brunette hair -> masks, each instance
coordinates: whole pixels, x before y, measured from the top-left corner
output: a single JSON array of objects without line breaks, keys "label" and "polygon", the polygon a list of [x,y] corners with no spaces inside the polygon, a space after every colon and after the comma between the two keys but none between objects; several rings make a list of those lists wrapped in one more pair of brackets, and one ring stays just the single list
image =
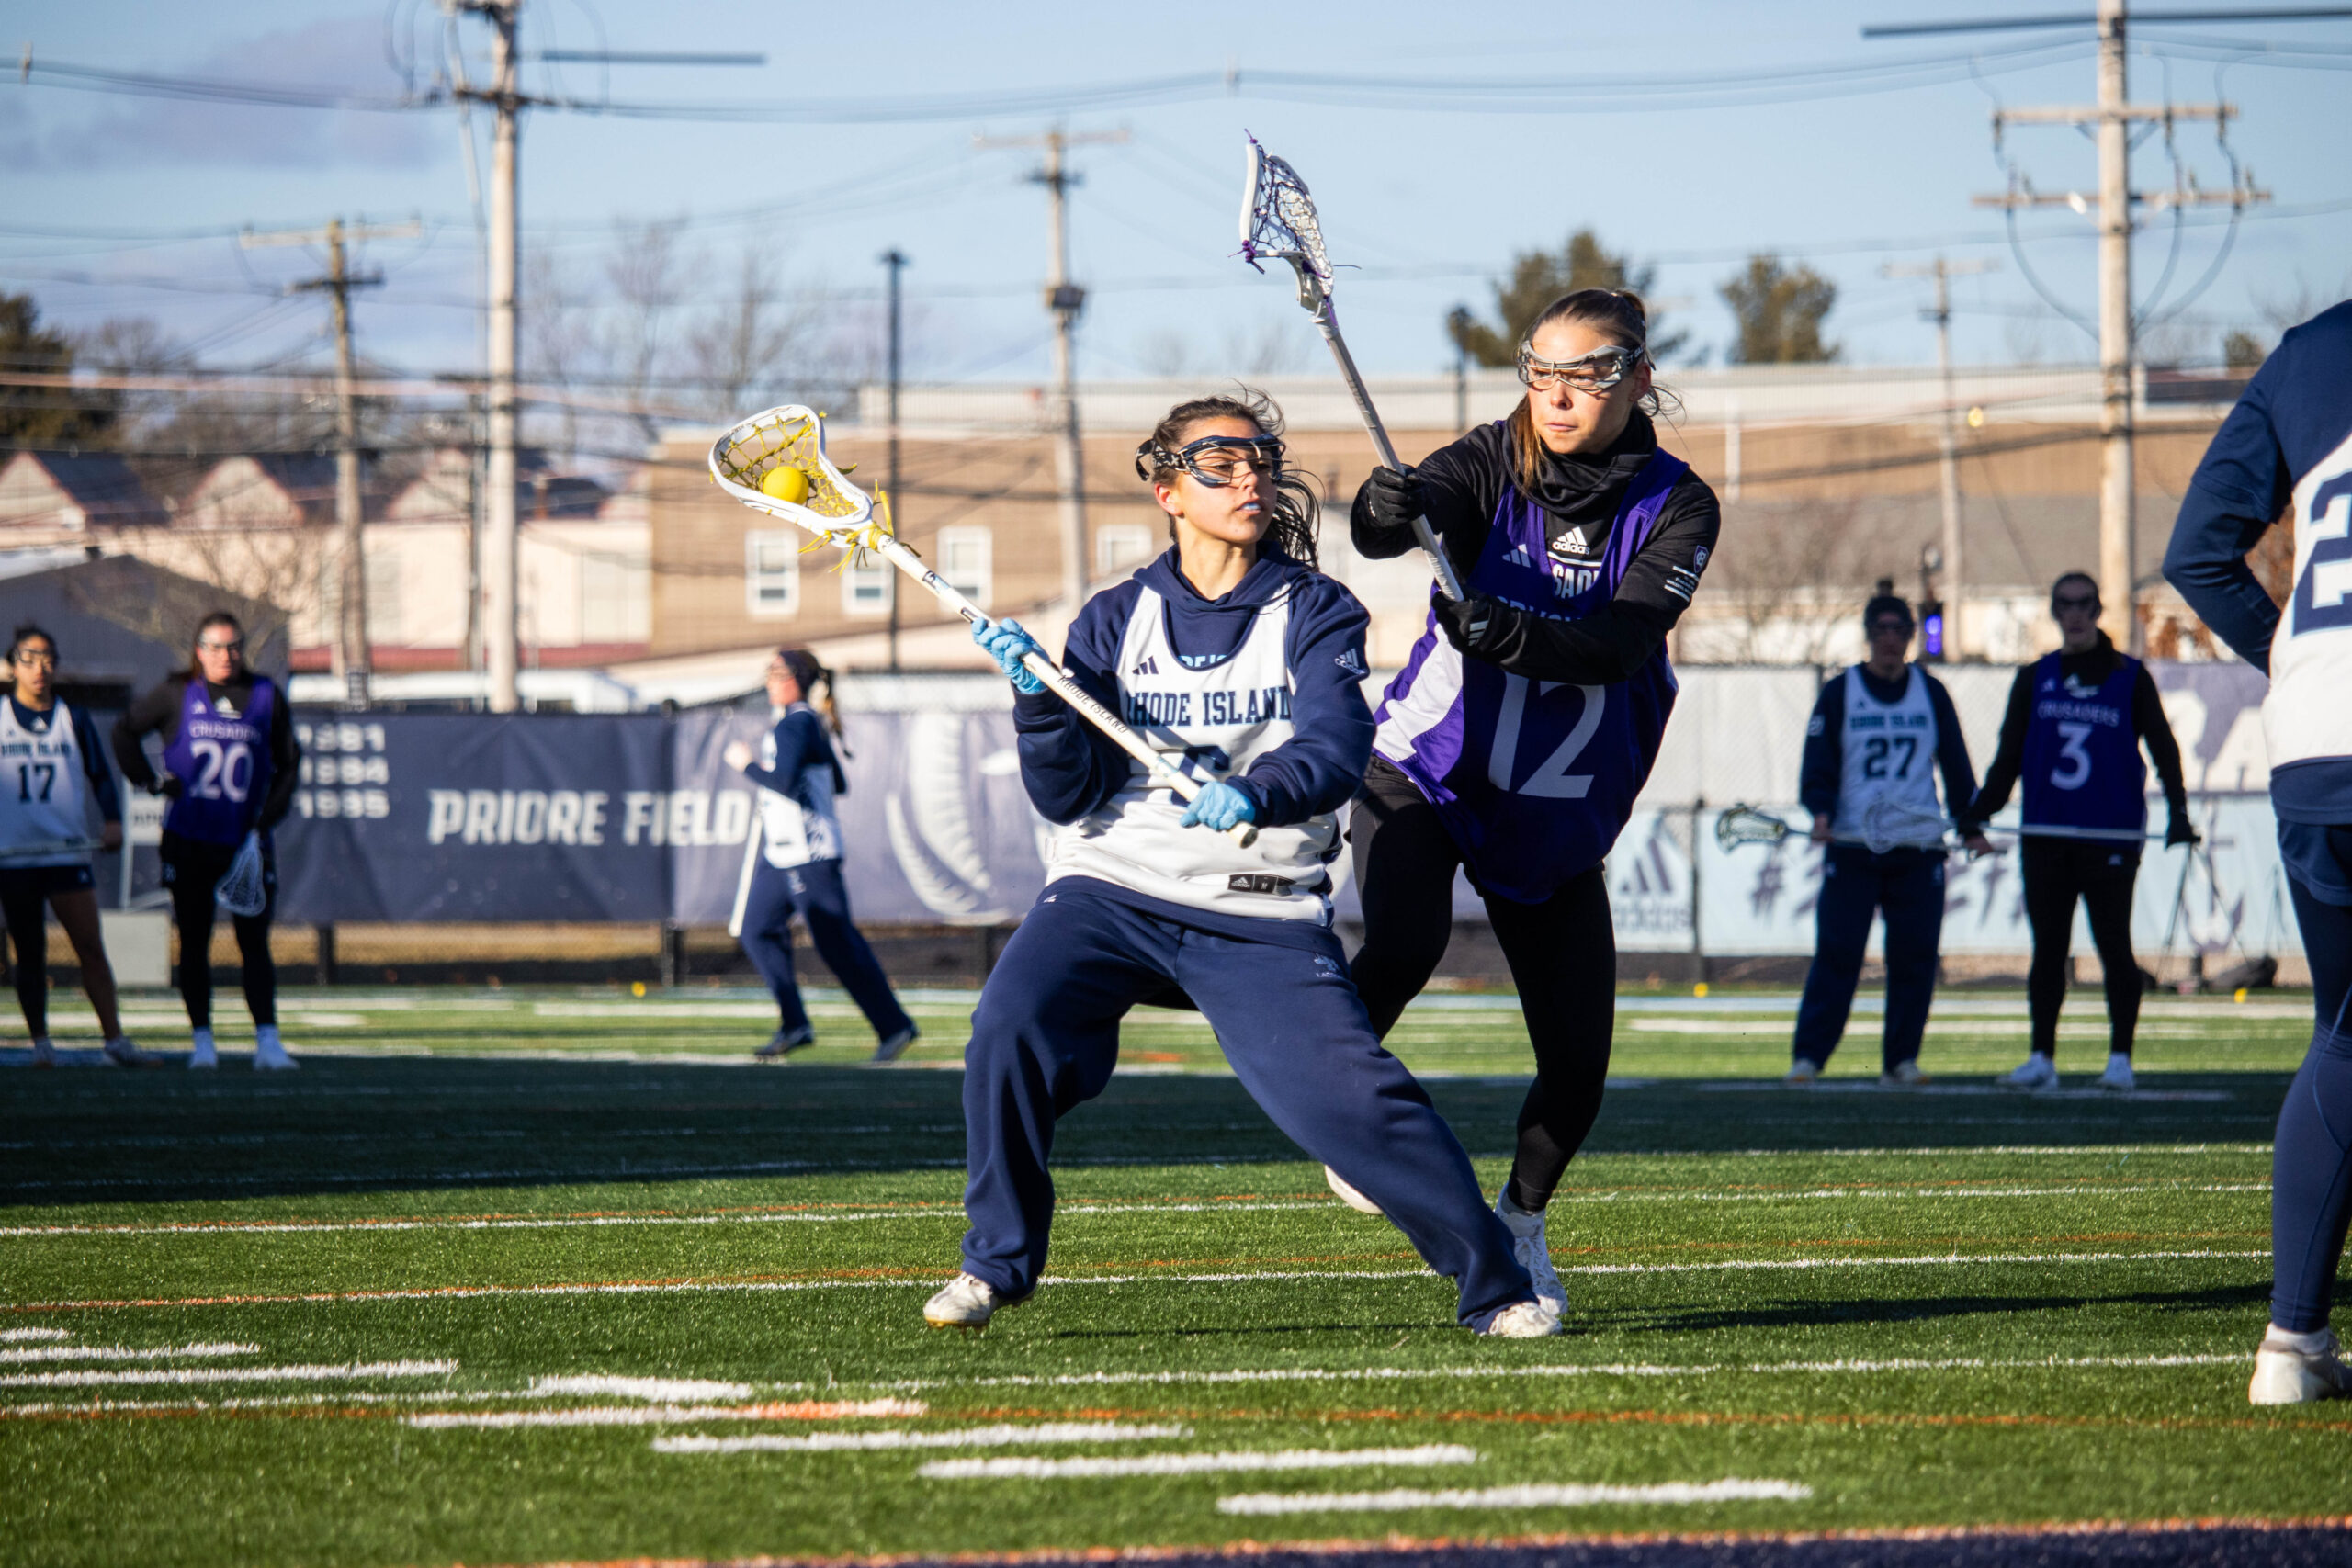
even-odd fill
[{"label": "brunette hair", "polygon": [[2065,571],[2053,581],[2051,591],[2053,615],[2055,612],[2055,600],[2061,589],[2070,582],[2080,582],[2089,589],[2095,600],[2104,601],[2098,581],[2087,572],[2076,570]]},{"label": "brunette hair", "polygon": [[[835,702],[833,675],[809,649],[798,648],[784,648],[777,650],[776,658],[786,664],[806,700],[818,711],[844,756],[853,755],[846,744],[843,728]],[[821,685],[824,694],[819,696],[815,689]]]},{"label": "brunette hair", "polygon": [[[1625,348],[1646,352],[1648,326],[1645,303],[1634,291],[1594,288],[1576,290],[1556,299],[1539,314],[1520,342],[1522,352],[1539,332],[1556,322],[1570,321],[1592,327]],[[1545,453],[1535,434],[1527,400],[1522,396],[1508,420],[1509,454],[1514,479],[1521,492],[1532,497],[1540,483]],[[1636,404],[1645,414],[1657,415],[1673,397],[1654,385]]]},{"label": "brunette hair", "polygon": [[[1167,456],[1180,449],[1192,428],[1211,419],[1232,418],[1252,422],[1263,434],[1279,437],[1284,433],[1283,418],[1277,405],[1262,391],[1237,384],[1234,392],[1191,399],[1173,407],[1136,449],[1136,470],[1154,485],[1173,485],[1182,469],[1166,461]],[[1291,559],[1312,569],[1317,566],[1317,524],[1320,502],[1312,482],[1297,471],[1285,466],[1267,501],[1270,520],[1262,541]],[[1170,525],[1171,541],[1174,536],[1172,516]]]},{"label": "brunette hair", "polygon": [[215,610],[208,615],[199,622],[191,637],[191,651],[187,672],[191,679],[203,679],[202,667],[195,654],[193,645],[201,640],[206,632],[217,626],[225,626],[234,632],[241,642],[246,635],[242,623],[236,615],[225,610]]},{"label": "brunette hair", "polygon": [[59,644],[52,635],[38,624],[28,622],[16,626],[7,652],[7,662],[13,666],[17,649],[28,638],[38,637],[47,642],[53,654],[59,652]]}]

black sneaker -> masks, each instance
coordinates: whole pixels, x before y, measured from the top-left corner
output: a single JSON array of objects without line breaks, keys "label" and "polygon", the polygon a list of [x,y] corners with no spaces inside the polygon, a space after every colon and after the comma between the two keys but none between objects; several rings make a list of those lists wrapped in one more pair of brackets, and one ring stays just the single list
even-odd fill
[{"label": "black sneaker", "polygon": [[779,1028],[768,1042],[753,1053],[755,1060],[767,1061],[778,1060],[814,1043],[813,1027],[805,1024],[795,1030]]}]

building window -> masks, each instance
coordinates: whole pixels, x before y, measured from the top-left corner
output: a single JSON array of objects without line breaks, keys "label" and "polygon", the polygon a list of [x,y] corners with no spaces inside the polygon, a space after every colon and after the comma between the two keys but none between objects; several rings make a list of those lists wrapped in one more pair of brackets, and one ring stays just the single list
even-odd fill
[{"label": "building window", "polygon": [[891,566],[878,557],[870,555],[861,563],[854,560],[844,565],[841,572],[842,612],[850,617],[870,617],[887,615],[890,604],[896,573]]},{"label": "building window", "polygon": [[1151,528],[1142,524],[1102,525],[1095,531],[1095,576],[1103,580],[1126,571],[1154,554]]},{"label": "building window", "polygon": [[749,532],[745,537],[746,606],[749,615],[755,618],[786,618],[797,614],[798,596],[798,552],[803,534],[794,531]]},{"label": "building window", "polygon": [[979,607],[986,609],[991,593],[991,530],[985,526],[954,526],[940,529],[936,541],[938,575]]}]

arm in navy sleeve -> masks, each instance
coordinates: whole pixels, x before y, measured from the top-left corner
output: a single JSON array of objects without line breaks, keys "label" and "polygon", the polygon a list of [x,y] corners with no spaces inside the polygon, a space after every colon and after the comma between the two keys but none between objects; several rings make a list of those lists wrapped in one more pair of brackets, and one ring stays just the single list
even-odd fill
[{"label": "arm in navy sleeve", "polygon": [[1980,825],[2006,806],[2022,770],[2022,752],[2030,718],[2034,682],[2034,665],[2022,666],[2014,681],[2003,721],[1996,754],[1972,805],[1956,813]]},{"label": "arm in navy sleeve", "polygon": [[2283,354],[2274,354],[2250,382],[2213,439],[2189,483],[2164,562],[2163,573],[2207,626],[2247,662],[2267,672],[2271,642],[2280,613],[2243,558],[2285,508],[2293,488],[2268,410],[2273,384],[2286,375]]},{"label": "arm in navy sleeve", "polygon": [[273,772],[269,788],[256,823],[266,832],[286,818],[300,782],[299,769],[300,753],[291,717],[290,705],[285,688],[279,685],[272,709],[270,745]]},{"label": "arm in navy sleeve", "polygon": [[760,788],[780,794],[790,795],[811,751],[811,728],[820,723],[811,712],[786,713],[771,729],[775,750],[775,764],[772,770],[754,761],[741,771]]},{"label": "arm in navy sleeve", "polygon": [[1261,826],[1288,826],[1339,808],[1360,786],[1370,758],[1374,724],[1362,690],[1368,612],[1338,582],[1320,577],[1303,580],[1295,598],[1286,656],[1294,682],[1292,739],[1251,764],[1244,777],[1227,781],[1252,799]]},{"label": "arm in navy sleeve", "polygon": [[1971,811],[1977,791],[1977,784],[1956,711],[1946,689],[1931,677],[1925,677],[1938,728],[1938,761],[1942,775],[1947,808],[1954,819],[1956,829],[1964,837],[1979,829],[1980,823]]},{"label": "arm in navy sleeve", "polygon": [[121,822],[122,818],[120,796],[111,769],[107,762],[95,722],[85,710],[76,706],[72,709],[75,744],[82,758],[84,770],[103,821],[109,824]]},{"label": "arm in navy sleeve", "polygon": [[[1133,761],[1050,689],[1034,694],[1016,694],[1014,706],[1016,746],[1023,784],[1036,810],[1057,825],[1072,822],[1106,803],[1132,777]],[[1114,713],[1119,712],[1115,670],[1119,644],[1138,588],[1129,581],[1098,595],[1085,605],[1070,632],[1061,664],[1079,684]]]},{"label": "arm in navy sleeve", "polygon": [[2161,694],[2146,664],[2141,665],[2132,698],[2132,722],[2154,765],[2173,820],[2186,822],[2188,807],[2181,753],[2162,705]]},{"label": "arm in navy sleeve", "polygon": [[1846,682],[1841,674],[1824,684],[1808,722],[1801,768],[1800,802],[1816,819],[1826,819],[1834,815],[1842,781],[1842,741]]}]

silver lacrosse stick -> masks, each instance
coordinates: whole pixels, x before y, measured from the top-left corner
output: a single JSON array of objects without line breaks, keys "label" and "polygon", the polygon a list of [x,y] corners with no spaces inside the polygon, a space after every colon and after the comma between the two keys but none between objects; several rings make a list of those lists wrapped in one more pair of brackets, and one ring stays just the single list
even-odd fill
[{"label": "silver lacrosse stick", "polygon": [[[1241,257],[1262,273],[1261,257],[1275,257],[1289,263],[1296,275],[1299,305],[1308,310],[1332,354],[1383,464],[1401,472],[1403,468],[1338,326],[1331,294],[1333,275],[1308,187],[1286,161],[1265,151],[1251,135],[1248,140],[1248,175],[1240,220]],[[1452,600],[1465,597],[1462,583],[1424,516],[1412,521],[1414,535],[1429,560],[1442,592]]]},{"label": "silver lacrosse stick", "polygon": [[1797,830],[1781,818],[1740,803],[1719,815],[1714,829],[1714,835],[1720,849],[1727,852],[1740,845],[1750,843],[1777,844]]}]

